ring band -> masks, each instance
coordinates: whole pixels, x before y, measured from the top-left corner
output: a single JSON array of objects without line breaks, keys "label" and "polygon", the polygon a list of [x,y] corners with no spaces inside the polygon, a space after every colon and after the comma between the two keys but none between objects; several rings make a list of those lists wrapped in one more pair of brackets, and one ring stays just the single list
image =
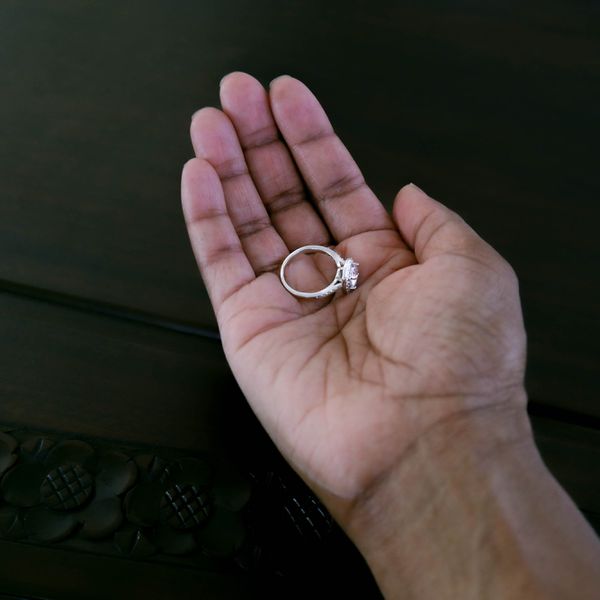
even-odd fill
[{"label": "ring band", "polygon": [[[317,245],[308,245],[299,248],[290,253],[281,264],[280,273],[280,280],[287,291],[296,296],[302,298],[321,298],[333,294],[341,288],[348,294],[358,286],[358,263],[351,258],[344,259],[336,252],[328,247]],[[337,269],[334,278],[330,284],[323,289],[313,292],[304,292],[297,290],[290,285],[285,278],[285,270],[290,261],[297,255],[308,252],[321,252],[330,256],[336,264]]]}]

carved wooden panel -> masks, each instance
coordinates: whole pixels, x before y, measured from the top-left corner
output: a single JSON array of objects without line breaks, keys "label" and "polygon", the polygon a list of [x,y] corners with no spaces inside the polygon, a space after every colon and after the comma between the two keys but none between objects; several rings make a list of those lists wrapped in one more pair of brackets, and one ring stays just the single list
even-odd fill
[{"label": "carved wooden panel", "polygon": [[172,457],[141,453],[132,449],[108,447],[104,444],[20,431],[8,431],[0,434],[2,464],[0,530],[5,538],[60,544],[103,553],[124,555],[132,558],[152,556],[159,560],[164,555],[185,555],[189,564],[203,566],[208,559],[230,557],[243,547],[245,531],[240,512],[249,501],[251,481],[224,465],[194,457]]},{"label": "carved wooden panel", "polygon": [[[172,564],[207,571],[289,581],[326,566],[330,575],[336,576],[336,560],[346,560],[359,567],[350,578],[346,574],[343,586],[353,579],[377,595],[369,573],[356,552],[318,500],[285,464],[259,472],[242,471],[230,461],[220,456],[193,454],[169,448],[151,448],[50,432],[0,427],[0,539],[93,553],[127,559]],[[326,557],[333,551],[338,558]]]}]

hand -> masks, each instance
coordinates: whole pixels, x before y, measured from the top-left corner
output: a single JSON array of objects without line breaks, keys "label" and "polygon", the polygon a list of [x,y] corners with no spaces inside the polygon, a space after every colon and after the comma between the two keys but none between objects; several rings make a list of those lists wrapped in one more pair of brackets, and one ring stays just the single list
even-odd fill
[{"label": "hand", "polygon": [[[320,104],[304,84],[288,75],[275,79],[268,92],[250,75],[235,71],[223,79],[220,91],[222,111],[207,106],[194,114],[190,134],[197,157],[187,162],[182,174],[182,202],[191,242],[215,311],[227,359],[247,399],[278,447],[304,479],[332,504],[357,499],[384,476],[416,440],[440,424],[492,407],[522,410],[526,400],[523,388],[525,341],[516,277],[511,267],[458,216],[411,184],[402,187],[395,198],[391,217],[366,184],[359,169],[336,134]],[[332,245],[340,255],[360,262],[359,289],[317,301],[296,299],[282,287],[277,267],[291,250],[306,244]],[[320,289],[330,282],[321,259],[312,254],[299,260],[294,272],[302,289]]]},{"label": "hand", "polygon": [[[228,361],[250,404],[284,455],[319,496],[361,551],[386,597],[437,598],[566,598],[576,589],[579,598],[596,598],[599,579],[600,542],[544,465],[536,451],[526,413],[524,388],[525,340],[516,276],[510,266],[459,217],[410,183],[398,191],[391,217],[371,191],[313,95],[301,82],[286,75],[272,82],[268,93],[247,73],[231,73],[221,84],[222,111],[207,107],[195,113],[190,130],[197,158],[187,161],[182,173],[182,202],[192,245],[214,308]],[[351,294],[318,300],[299,300],[283,289],[276,270],[289,251],[307,244],[332,245],[342,255],[360,262],[359,288]],[[302,256],[294,266],[294,286],[309,290],[322,289],[330,280],[324,255]]]}]

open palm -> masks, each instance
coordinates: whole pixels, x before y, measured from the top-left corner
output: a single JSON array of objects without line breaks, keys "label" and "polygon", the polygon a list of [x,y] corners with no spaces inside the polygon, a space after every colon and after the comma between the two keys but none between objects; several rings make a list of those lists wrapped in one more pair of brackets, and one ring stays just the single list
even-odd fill
[{"label": "open palm", "polygon": [[[268,92],[251,75],[235,72],[223,79],[220,92],[223,111],[208,106],[195,114],[190,131],[197,158],[187,161],[182,174],[182,201],[191,242],[214,308],[226,355],[235,376],[256,414],[288,460],[308,482],[321,492],[352,499],[383,474],[417,438],[442,421],[480,408],[510,403],[522,387],[525,343],[516,279],[510,266],[455,214],[411,184],[398,192],[391,217],[364,181],[361,172],[336,134],[320,104],[304,84],[288,75],[274,80]],[[361,263],[358,290],[320,300],[301,300],[286,292],[278,277],[278,267],[290,251],[307,244],[327,245]],[[321,260],[311,256],[300,257],[293,273],[304,289],[317,290],[331,281]]]}]

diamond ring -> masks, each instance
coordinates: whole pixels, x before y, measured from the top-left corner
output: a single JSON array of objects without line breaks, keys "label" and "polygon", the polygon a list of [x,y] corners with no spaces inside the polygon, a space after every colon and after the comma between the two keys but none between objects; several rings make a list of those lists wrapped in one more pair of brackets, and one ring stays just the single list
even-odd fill
[{"label": "diamond ring", "polygon": [[[296,296],[302,298],[321,298],[332,294],[341,289],[348,293],[357,288],[359,274],[358,269],[358,263],[351,258],[344,259],[336,252],[328,247],[317,245],[308,245],[299,248],[290,253],[285,259],[281,265],[280,272],[280,280],[287,291]],[[337,269],[334,278],[330,284],[323,289],[313,292],[303,292],[295,289],[288,283],[285,277],[285,270],[290,261],[299,254],[309,252],[321,252],[327,254],[335,261]]]}]

